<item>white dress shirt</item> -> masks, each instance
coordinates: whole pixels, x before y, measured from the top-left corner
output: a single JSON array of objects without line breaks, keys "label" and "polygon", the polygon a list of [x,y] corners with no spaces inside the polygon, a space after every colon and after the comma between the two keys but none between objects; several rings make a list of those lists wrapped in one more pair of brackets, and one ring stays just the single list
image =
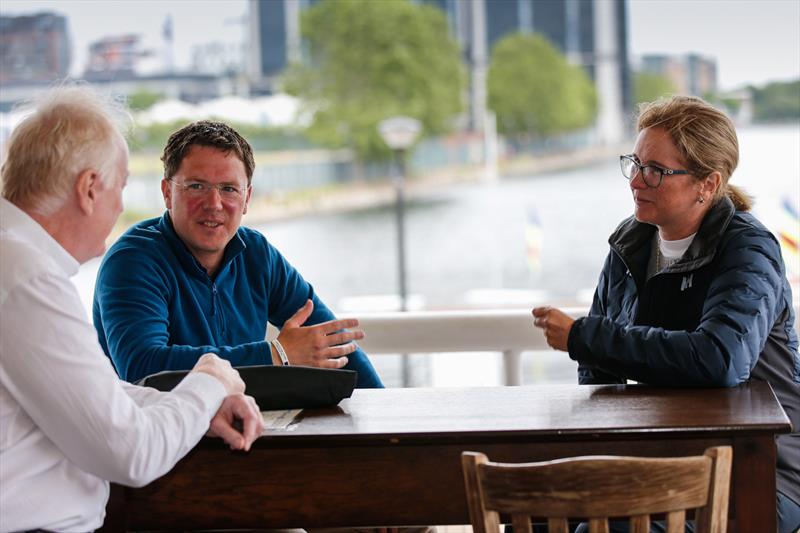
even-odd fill
[{"label": "white dress shirt", "polygon": [[164,474],[200,440],[226,394],[221,382],[206,374],[192,373],[170,394],[121,382],[99,345],[76,290],[69,279],[78,269],[78,262],[33,219],[5,199],[0,199],[0,532],[40,528],[57,531],[90,531],[102,526],[110,481],[133,486],[141,486]]}]

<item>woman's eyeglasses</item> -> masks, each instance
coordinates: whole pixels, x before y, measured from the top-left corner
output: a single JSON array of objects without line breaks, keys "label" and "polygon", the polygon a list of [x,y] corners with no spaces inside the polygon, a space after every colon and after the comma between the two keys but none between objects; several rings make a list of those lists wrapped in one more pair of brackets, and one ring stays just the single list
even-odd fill
[{"label": "woman's eyeglasses", "polygon": [[687,170],[678,170],[668,169],[653,165],[642,165],[637,161],[633,155],[620,155],[620,165],[623,176],[630,181],[636,176],[637,172],[641,172],[642,178],[646,185],[651,188],[655,188],[659,187],[663,179],[664,175],[681,175],[692,174]]}]

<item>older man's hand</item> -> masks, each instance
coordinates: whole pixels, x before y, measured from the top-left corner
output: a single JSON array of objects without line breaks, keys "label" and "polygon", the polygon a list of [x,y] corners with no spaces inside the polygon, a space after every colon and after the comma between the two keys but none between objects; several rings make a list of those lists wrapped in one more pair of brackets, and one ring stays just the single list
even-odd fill
[{"label": "older man's hand", "polygon": [[[302,326],[313,312],[313,303],[310,299],[289,319],[285,323],[277,339],[283,347],[291,364],[338,369],[346,365],[348,361],[347,355],[358,349],[354,341],[364,338],[364,333],[360,330],[347,331],[346,328],[353,328],[358,326],[358,320],[354,319],[334,320],[311,326]],[[276,357],[273,353],[273,361],[277,364],[281,363]]]},{"label": "older man's hand", "polygon": [[220,437],[229,445],[232,450],[240,450],[249,451],[252,442],[263,433],[263,418],[254,398],[241,394],[228,395],[211,421],[208,435],[214,437]]},{"label": "older man's hand", "polygon": [[569,333],[574,320],[562,311],[552,307],[546,306],[534,308],[532,311],[534,318],[534,326],[542,328],[548,345],[557,350],[568,351],[567,345]]},{"label": "older man's hand", "polygon": [[206,373],[214,377],[222,383],[228,395],[235,394],[242,394],[245,390],[245,384],[241,378],[237,370],[232,367],[229,361],[220,358],[212,353],[207,353],[201,356],[191,371]]}]

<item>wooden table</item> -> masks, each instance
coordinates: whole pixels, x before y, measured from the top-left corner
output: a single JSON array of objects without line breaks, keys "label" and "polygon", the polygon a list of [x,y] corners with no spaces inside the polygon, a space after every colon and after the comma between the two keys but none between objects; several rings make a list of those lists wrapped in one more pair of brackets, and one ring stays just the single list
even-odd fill
[{"label": "wooden table", "polygon": [[698,454],[711,445],[733,446],[731,532],[775,531],[775,434],[789,432],[789,422],[767,383],[755,382],[731,389],[664,389],[641,386],[551,386],[483,388],[358,390],[336,408],[306,411],[298,423],[260,438],[248,454],[231,452],[217,439],[205,439],[167,475],[142,489],[117,489],[107,524],[110,529],[181,529],[468,524],[459,454],[465,450],[481,451],[496,461],[522,462],[592,454],[671,456]]}]

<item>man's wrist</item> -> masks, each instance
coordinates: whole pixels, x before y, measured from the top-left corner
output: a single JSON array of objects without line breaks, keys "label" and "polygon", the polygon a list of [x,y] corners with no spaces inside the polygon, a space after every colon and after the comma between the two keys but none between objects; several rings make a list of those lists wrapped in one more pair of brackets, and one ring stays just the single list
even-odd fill
[{"label": "man's wrist", "polygon": [[276,366],[282,365],[281,363],[279,355],[271,340],[266,340],[266,342],[269,352],[271,363]]},{"label": "man's wrist", "polygon": [[283,366],[288,366],[290,363],[287,355],[282,345],[277,338],[273,340],[272,339],[271,343],[277,354],[280,361]]}]

